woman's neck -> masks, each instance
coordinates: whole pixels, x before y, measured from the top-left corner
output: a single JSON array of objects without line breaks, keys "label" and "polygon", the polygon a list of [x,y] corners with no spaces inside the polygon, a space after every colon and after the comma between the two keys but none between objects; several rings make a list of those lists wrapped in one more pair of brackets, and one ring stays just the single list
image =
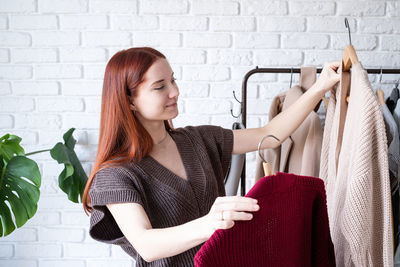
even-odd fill
[{"label": "woman's neck", "polygon": [[168,138],[168,133],[165,127],[164,121],[146,121],[140,120],[142,124],[152,138],[155,146],[164,144]]}]

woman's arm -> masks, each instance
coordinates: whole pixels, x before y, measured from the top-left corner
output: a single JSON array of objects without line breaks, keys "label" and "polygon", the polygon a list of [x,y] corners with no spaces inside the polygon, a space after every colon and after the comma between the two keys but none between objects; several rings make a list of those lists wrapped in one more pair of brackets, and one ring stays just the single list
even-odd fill
[{"label": "woman's arm", "polygon": [[227,229],[233,226],[235,220],[249,220],[253,217],[249,211],[253,212],[258,210],[257,200],[245,197],[236,196],[232,197],[221,197],[217,198],[207,215],[181,225],[173,227],[158,229],[153,229],[146,213],[141,205],[136,203],[126,203],[108,204],[107,206],[122,232],[131,244],[145,261],[150,262],[159,259],[173,256],[179,254],[204,242],[211,236],[216,229]]},{"label": "woman's arm", "polygon": [[202,230],[201,218],[198,219],[179,226],[162,229],[153,229],[149,220],[143,208],[140,204],[132,203],[119,203],[117,204],[109,204],[107,206],[117,223],[122,232],[136,250],[145,261],[150,262],[158,259],[175,255],[183,252],[203,242],[207,239]]},{"label": "woman's arm", "polygon": [[258,150],[257,149],[258,144],[263,137],[270,134],[278,138],[281,141],[279,142],[272,138],[266,138],[262,144],[262,149],[269,148],[274,148],[278,146],[295,131],[315,107],[324,95],[328,91],[338,82],[340,78],[336,71],[339,66],[340,62],[326,63],[320,76],[313,86],[306,91],[300,98],[287,109],[276,116],[266,125],[262,127],[238,130],[233,130],[234,137],[233,154],[240,154]]}]

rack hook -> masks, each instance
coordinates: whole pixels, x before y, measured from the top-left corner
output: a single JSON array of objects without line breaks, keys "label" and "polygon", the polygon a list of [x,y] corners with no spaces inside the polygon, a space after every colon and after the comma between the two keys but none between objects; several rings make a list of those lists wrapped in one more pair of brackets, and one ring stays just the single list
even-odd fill
[{"label": "rack hook", "polygon": [[242,102],[238,100],[235,94],[235,91],[233,91],[233,95],[236,101],[240,104],[242,104]]},{"label": "rack hook", "polygon": [[[237,118],[239,118],[241,114],[241,110],[240,112],[238,116],[237,114],[237,116],[233,114],[233,109],[231,108],[230,110],[232,117]],[[241,105],[242,105],[242,102],[238,100],[235,94],[235,91],[233,91],[233,95],[235,100]]]},{"label": "rack hook", "polygon": [[233,114],[233,110],[231,107],[231,110],[230,108],[231,116],[235,118],[239,118],[241,114],[240,112],[238,116],[237,114],[237,116]]},{"label": "rack hook", "polygon": [[348,30],[349,37],[349,41],[350,45],[352,45],[351,40],[351,35],[349,23],[347,18],[345,18],[345,25]]}]

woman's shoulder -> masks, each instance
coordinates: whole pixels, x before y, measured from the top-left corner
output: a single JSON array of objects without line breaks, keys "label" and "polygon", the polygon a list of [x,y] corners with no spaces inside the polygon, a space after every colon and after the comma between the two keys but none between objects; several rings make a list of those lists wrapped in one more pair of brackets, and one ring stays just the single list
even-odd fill
[{"label": "woman's shoulder", "polygon": [[178,128],[175,129],[174,132],[179,133],[185,133],[200,136],[202,137],[207,136],[218,134],[222,131],[231,131],[228,129],[222,128],[221,126],[211,125],[200,125],[198,126],[186,126]]},{"label": "woman's shoulder", "polygon": [[215,146],[224,147],[228,148],[232,151],[233,141],[233,131],[230,129],[222,128],[221,126],[209,125],[201,125],[199,126],[188,126],[181,128],[176,129],[176,133],[186,136],[186,138],[177,138],[175,139],[182,143],[186,143],[187,139],[188,138],[193,141],[192,143],[204,146],[208,150],[214,150]]},{"label": "woman's shoulder", "polygon": [[105,176],[122,175],[128,175],[132,173],[132,171],[129,167],[129,164],[111,164],[113,163],[104,165],[96,172],[95,177],[100,176]]},{"label": "woman's shoulder", "polygon": [[96,173],[93,179],[92,187],[95,191],[96,188],[102,188],[111,186],[115,188],[119,186],[126,186],[127,184],[138,183],[139,181],[139,176],[132,166],[133,163],[128,163],[124,164],[120,164],[106,165],[101,168]]}]

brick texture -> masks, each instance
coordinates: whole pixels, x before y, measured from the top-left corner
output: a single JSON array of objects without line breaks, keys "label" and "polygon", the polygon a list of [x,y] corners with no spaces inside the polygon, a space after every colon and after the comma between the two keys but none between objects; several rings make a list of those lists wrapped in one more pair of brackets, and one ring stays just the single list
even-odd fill
[{"label": "brick texture", "polygon": [[[400,68],[400,1],[323,1],[309,0],[305,1],[221,0],[216,1],[192,0],[1,0],[0,9],[0,136],[9,133],[20,135],[26,152],[50,148],[62,139],[63,132],[75,126],[76,150],[87,173],[91,170],[96,154],[99,130],[102,86],[106,63],[117,51],[134,46],[152,46],[164,53],[171,64],[180,88],[179,115],[174,121],[175,127],[190,125],[213,124],[229,128],[235,120],[229,113],[239,114],[240,106],[233,97],[233,90],[240,101],[242,81],[245,74],[255,67],[299,67],[305,65],[321,67],[326,61],[339,61],[349,40],[343,18],[348,16],[352,32],[352,42],[364,67]],[[83,213],[81,205],[72,203],[58,187],[58,176],[63,167],[55,162],[47,152],[31,156],[38,162],[42,175],[42,188],[37,214],[22,227],[6,238],[0,238],[0,266],[15,267],[45,267],[56,266],[93,267],[110,266],[132,267],[136,264],[119,248],[92,240],[88,232],[89,218]],[[251,77],[248,88],[248,128],[264,126],[272,97],[289,87],[290,74],[258,74]],[[385,76],[379,85],[379,77],[372,75],[371,80],[389,95],[399,75]],[[253,184],[255,153],[249,153],[247,160],[247,190]]]}]

